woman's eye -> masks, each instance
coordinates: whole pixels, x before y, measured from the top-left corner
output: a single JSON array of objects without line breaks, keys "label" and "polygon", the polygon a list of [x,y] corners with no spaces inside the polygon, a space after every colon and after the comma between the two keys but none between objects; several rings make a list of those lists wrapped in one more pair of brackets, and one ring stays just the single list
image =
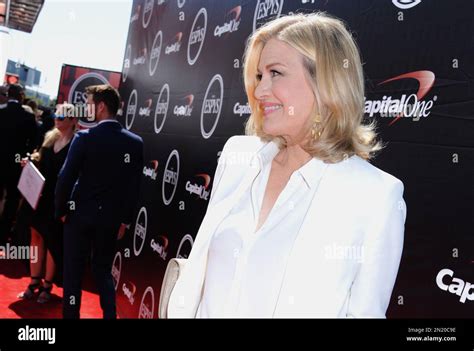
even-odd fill
[{"label": "woman's eye", "polygon": [[281,74],[279,73],[281,72],[279,72],[275,70],[271,70],[270,73],[271,71],[271,76],[274,77]]},{"label": "woman's eye", "polygon": [[[270,70],[270,75],[272,78],[276,76],[280,75],[282,74],[278,71],[274,70]],[[256,77],[257,81],[261,81],[263,76],[260,73],[256,75]]]}]

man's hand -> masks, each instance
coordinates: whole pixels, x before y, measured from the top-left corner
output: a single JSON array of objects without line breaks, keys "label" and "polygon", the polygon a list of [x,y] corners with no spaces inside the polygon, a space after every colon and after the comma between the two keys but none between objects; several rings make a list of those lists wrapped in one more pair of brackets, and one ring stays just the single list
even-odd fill
[{"label": "man's hand", "polygon": [[127,229],[131,226],[123,223],[120,224],[122,225],[120,225],[117,237],[117,241],[118,240],[122,239],[125,233],[126,229]]}]

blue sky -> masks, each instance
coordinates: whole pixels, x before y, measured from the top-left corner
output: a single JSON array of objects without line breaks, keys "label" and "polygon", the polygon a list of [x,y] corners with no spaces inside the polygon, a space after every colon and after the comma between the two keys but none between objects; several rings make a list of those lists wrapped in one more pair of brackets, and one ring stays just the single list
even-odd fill
[{"label": "blue sky", "polygon": [[31,34],[10,30],[8,57],[13,60],[22,62],[31,67],[35,67],[42,72],[40,91],[55,97],[57,93],[62,63],[64,63],[116,71],[121,71],[132,5],[132,1],[122,0],[79,1],[67,0],[46,0],[37,22]]}]

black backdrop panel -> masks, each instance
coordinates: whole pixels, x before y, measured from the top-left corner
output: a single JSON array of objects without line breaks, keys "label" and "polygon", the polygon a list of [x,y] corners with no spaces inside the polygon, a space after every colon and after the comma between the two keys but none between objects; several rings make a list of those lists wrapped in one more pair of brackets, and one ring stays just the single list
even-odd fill
[{"label": "black backdrop panel", "polygon": [[[379,134],[387,146],[372,163],[401,179],[405,186],[405,198],[408,210],[403,258],[387,317],[472,317],[474,310],[474,242],[473,238],[474,162],[474,85],[473,2],[460,0],[445,1],[307,0],[296,1],[282,0],[250,1],[159,0],[155,1],[135,0],[132,10],[120,91],[123,101],[120,120],[127,128],[143,137],[145,144],[145,160],[139,206],[136,212],[136,221],[119,244],[113,271],[116,282],[119,313],[124,317],[158,318],[159,290],[168,259],[176,256],[187,257],[206,209],[214,173],[222,146],[230,136],[243,133],[249,110],[242,82],[242,56],[247,38],[255,28],[273,17],[293,12],[325,11],[346,21],[361,49],[366,79],[366,119],[377,121]],[[384,113],[384,104],[400,112]]]}]

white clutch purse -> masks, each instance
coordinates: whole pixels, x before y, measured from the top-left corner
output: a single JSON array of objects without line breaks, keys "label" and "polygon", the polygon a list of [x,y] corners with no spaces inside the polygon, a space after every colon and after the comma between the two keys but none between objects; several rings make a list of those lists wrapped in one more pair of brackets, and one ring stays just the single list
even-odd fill
[{"label": "white clutch purse", "polygon": [[159,301],[159,319],[167,319],[167,313],[170,296],[177,281],[186,263],[187,259],[172,258],[168,263],[162,283]]}]

